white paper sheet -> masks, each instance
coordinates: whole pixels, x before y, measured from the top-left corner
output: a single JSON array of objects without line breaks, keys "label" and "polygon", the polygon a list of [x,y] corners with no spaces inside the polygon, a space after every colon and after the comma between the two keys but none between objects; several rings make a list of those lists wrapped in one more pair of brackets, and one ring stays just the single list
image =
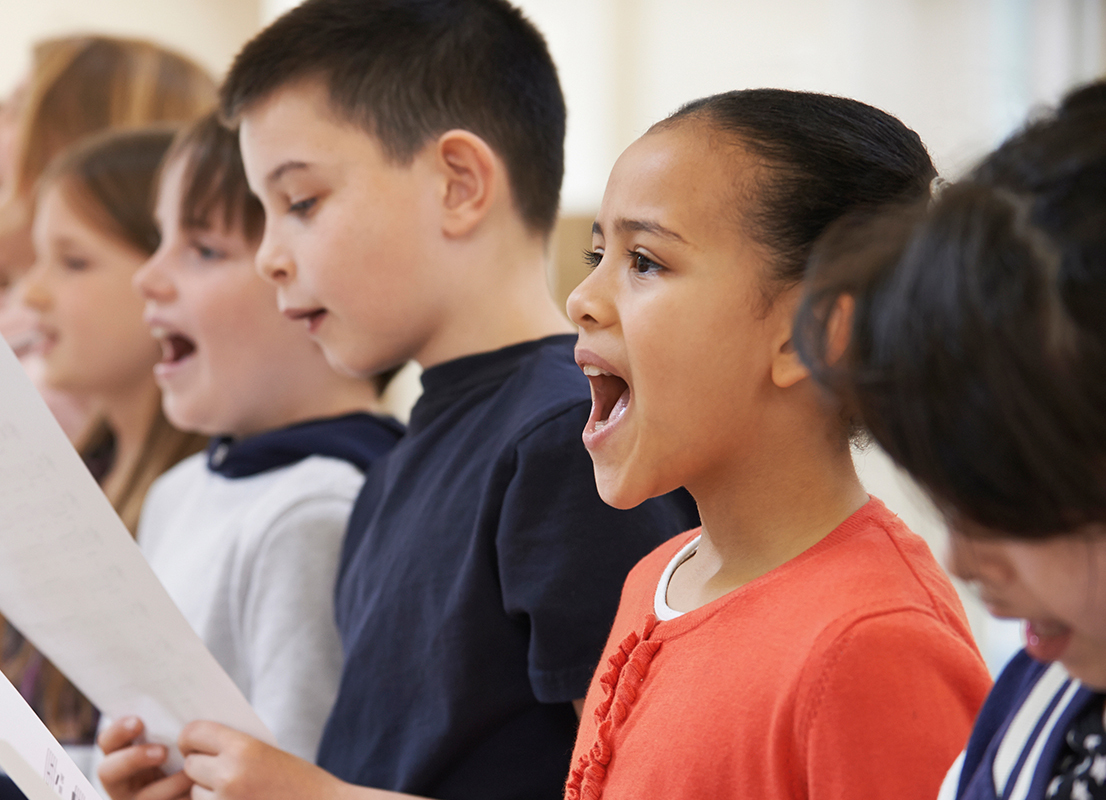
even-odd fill
[{"label": "white paper sheet", "polygon": [[30,800],[101,800],[100,796],[62,747],[58,743],[7,679],[0,674],[0,766]]},{"label": "white paper sheet", "polygon": [[[110,719],[136,713],[147,725],[147,740],[171,746],[173,768],[181,764],[174,743],[183,724],[195,719],[215,720],[273,744],[273,737],[173,603],[7,345],[0,338],[0,611]],[[0,718],[0,740],[6,737]]]}]

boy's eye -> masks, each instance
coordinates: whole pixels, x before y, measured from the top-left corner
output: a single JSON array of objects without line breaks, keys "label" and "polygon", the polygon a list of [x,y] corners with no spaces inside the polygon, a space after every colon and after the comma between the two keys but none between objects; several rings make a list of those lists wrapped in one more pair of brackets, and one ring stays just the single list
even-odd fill
[{"label": "boy's eye", "polygon": [[582,254],[585,265],[590,269],[594,269],[598,267],[603,257],[603,252],[595,250],[584,250]]},{"label": "boy's eye", "polygon": [[61,259],[62,266],[68,271],[78,272],[83,271],[88,268],[89,264],[88,259],[76,256],[66,256]]},{"label": "boy's eye", "polygon": [[317,198],[313,197],[309,197],[295,202],[289,205],[289,212],[293,214],[301,216],[305,215],[314,207]]},{"label": "boy's eye", "polygon": [[192,246],[200,259],[205,261],[218,260],[225,258],[225,253],[213,247],[195,241]]}]

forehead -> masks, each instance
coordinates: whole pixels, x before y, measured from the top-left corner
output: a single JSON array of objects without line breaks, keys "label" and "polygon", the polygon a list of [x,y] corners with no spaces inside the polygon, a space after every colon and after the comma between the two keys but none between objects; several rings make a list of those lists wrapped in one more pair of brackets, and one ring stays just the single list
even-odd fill
[{"label": "forehead", "polygon": [[263,163],[274,169],[273,160],[331,161],[352,158],[363,159],[366,153],[381,155],[375,138],[361,127],[338,116],[331,106],[327,89],[321,80],[310,79],[293,83],[277,89],[242,114],[240,124],[240,139],[243,158],[249,171]]},{"label": "forehead", "polygon": [[178,153],[168,161],[163,164],[158,177],[156,192],[155,214],[159,214],[167,208],[175,207],[179,203],[188,152],[186,151]]},{"label": "forehead", "polygon": [[654,221],[690,240],[707,236],[742,236],[740,223],[746,200],[752,193],[757,162],[734,142],[726,141],[703,123],[689,122],[648,133],[636,141],[621,155],[611,173],[599,215],[601,226],[621,219]]}]

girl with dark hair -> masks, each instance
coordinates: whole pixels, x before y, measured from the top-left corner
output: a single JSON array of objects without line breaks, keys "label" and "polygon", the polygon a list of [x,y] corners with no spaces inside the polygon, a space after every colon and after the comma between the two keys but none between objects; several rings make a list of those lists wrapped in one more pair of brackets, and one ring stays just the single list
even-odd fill
[{"label": "girl with dark hair", "polygon": [[888,216],[842,221],[819,244],[797,328],[799,347],[818,375],[848,402],[875,439],[926,489],[950,522],[950,570],[976,586],[995,616],[1025,619],[1026,647],[1008,663],[983,708],[967,749],[944,783],[942,799],[1106,798],[1106,733],[1103,716],[1106,667],[1106,82],[1071,93],[1053,115],[1028,125],[929,207],[904,208]]},{"label": "girl with dark hair", "polygon": [[779,90],[753,90],[715,96],[689,104],[629,147],[614,167],[593,232],[592,273],[569,297],[568,312],[581,329],[576,359],[593,384],[593,411],[584,433],[603,500],[622,509],[684,485],[698,502],[703,526],[666,543],[640,562],[626,581],[616,621],[586,700],[566,794],[567,798],[932,798],[963,743],[990,683],[955,592],[923,542],[862,487],[851,462],[850,428],[813,382],[792,345],[792,327],[805,260],[824,227],[852,210],[925,197],[935,171],[917,135],[883,112],[848,99]]}]

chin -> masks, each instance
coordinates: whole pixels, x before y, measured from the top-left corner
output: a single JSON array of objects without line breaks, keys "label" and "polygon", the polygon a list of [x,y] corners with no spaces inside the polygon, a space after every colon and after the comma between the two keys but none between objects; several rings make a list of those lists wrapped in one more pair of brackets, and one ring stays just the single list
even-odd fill
[{"label": "chin", "polygon": [[599,495],[605,503],[617,509],[624,510],[629,510],[639,505],[651,496],[619,483],[617,476],[604,479],[597,472],[596,481]]},{"label": "chin", "polygon": [[189,409],[173,403],[169,398],[163,398],[163,411],[166,418],[172,426],[183,432],[199,434],[205,436],[211,436],[220,435],[223,431],[217,430],[201,416],[191,413]]},{"label": "chin", "polygon": [[1106,692],[1106,654],[1098,654],[1097,657],[1073,659],[1061,658],[1060,661],[1070,674],[1092,690],[1099,692]]}]

